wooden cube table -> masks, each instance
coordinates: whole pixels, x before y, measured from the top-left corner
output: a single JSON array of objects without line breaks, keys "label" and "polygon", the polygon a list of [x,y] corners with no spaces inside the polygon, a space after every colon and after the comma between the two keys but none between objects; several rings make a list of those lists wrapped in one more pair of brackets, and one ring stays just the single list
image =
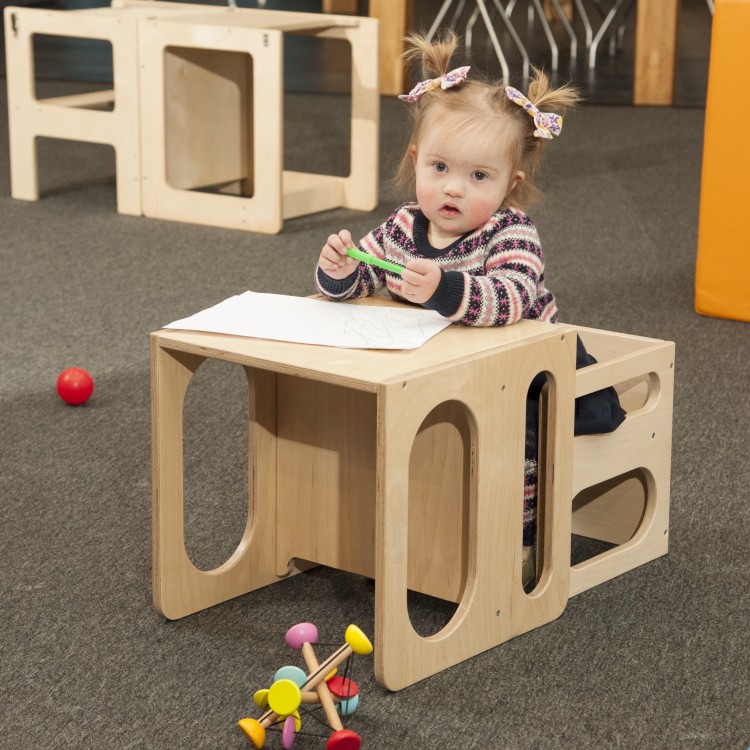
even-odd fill
[{"label": "wooden cube table", "polygon": [[[154,538],[154,600],[156,609],[172,620],[284,578],[294,572],[296,561],[321,564],[375,578],[375,654],[377,679],[392,690],[401,688],[560,616],[568,600],[570,581],[570,507],[572,451],[573,412],[576,330],[565,326],[526,321],[504,329],[469,329],[452,326],[413,351],[351,350],[183,331],[162,331],[152,334]],[[215,571],[198,571],[186,553],[183,522],[183,402],[192,374],[207,357],[233,362],[246,368],[250,384],[249,512],[246,532],[235,554]],[[529,382],[542,370],[549,376],[544,553],[540,583],[531,596],[524,593],[521,582],[525,404]],[[437,638],[421,638],[413,630],[407,609],[407,588],[459,602],[455,616]]]},{"label": "wooden cube table", "polygon": [[[377,679],[390,690],[400,689],[560,616],[570,597],[667,553],[668,537],[674,346],[671,342],[572,326],[524,321],[506,328],[476,329],[451,326],[414,351],[385,351],[342,349],[184,331],[160,331],[152,335],[153,495],[154,606],[168,619],[178,618],[280,580],[316,563],[375,579],[375,666]],[[192,376],[205,359],[225,360],[244,367],[249,384],[248,522],[236,552],[216,570],[201,571],[189,560],[184,539],[183,482],[183,404]],[[540,423],[538,582],[529,594],[522,589],[522,507],[526,395],[531,380],[542,371],[548,376]],[[574,398],[614,385],[628,416],[612,435],[573,437]],[[409,589],[459,604],[451,620],[438,634],[421,638],[412,627],[406,602]],[[606,550],[573,565],[571,558],[571,534],[607,542]],[[600,362],[575,371],[576,335]],[[372,298],[351,304],[388,304],[388,300]]]}]

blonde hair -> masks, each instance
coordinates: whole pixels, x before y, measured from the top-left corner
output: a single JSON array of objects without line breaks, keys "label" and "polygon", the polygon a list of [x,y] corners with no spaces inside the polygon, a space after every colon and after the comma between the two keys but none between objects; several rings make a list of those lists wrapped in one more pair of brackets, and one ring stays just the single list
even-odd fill
[{"label": "blonde hair", "polygon": [[[502,82],[490,82],[476,75],[473,69],[467,79],[455,87],[447,89],[435,88],[423,93],[419,100],[408,105],[412,121],[412,128],[408,144],[395,176],[395,184],[402,193],[414,196],[415,178],[412,150],[418,145],[422,133],[442,116],[450,114],[457,128],[477,126],[496,127],[504,135],[514,172],[523,171],[525,176],[506,197],[504,206],[527,207],[540,193],[533,182],[545,141],[534,135],[535,125],[532,117],[521,107],[509,100]],[[435,78],[445,75],[451,68],[451,62],[458,46],[458,38],[452,31],[448,31],[433,44],[417,33],[406,38],[405,62],[413,66],[420,65],[421,78]],[[548,77],[535,67],[526,97],[538,108],[559,114],[575,106],[581,99],[576,87],[566,85],[552,89]]]}]

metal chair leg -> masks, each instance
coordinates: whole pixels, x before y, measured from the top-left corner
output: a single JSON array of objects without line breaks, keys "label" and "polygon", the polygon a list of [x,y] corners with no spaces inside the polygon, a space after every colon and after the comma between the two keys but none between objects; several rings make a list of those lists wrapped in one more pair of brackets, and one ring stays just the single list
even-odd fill
[{"label": "metal chair leg", "polygon": [[[477,5],[486,27],[503,72],[503,81],[507,84],[510,79],[510,74],[508,65],[503,53],[497,36],[485,4],[485,0],[476,0]],[[496,2],[501,17],[509,27],[509,32],[512,27],[506,17],[504,8]],[[528,70],[528,56],[521,44],[522,54],[524,57],[524,70]],[[513,29],[511,36],[515,35],[516,39],[515,30]],[[520,44],[520,38],[517,43]]]},{"label": "metal chair leg", "polygon": [[473,11],[467,23],[464,36],[465,39],[464,44],[466,51],[471,54],[473,39],[473,30],[480,13],[478,5]]},{"label": "metal chair leg", "polygon": [[577,9],[585,30],[585,43],[587,51],[590,47],[593,40],[593,30],[589,18],[582,0],[575,0]]},{"label": "metal chair leg", "polygon": [[434,20],[433,23],[427,33],[426,39],[431,42],[441,24],[443,19],[454,0],[445,0]]},{"label": "metal chair leg", "polygon": [[609,48],[610,56],[614,56],[617,50],[623,49],[624,45],[624,36],[628,25],[628,21],[635,6],[634,0],[630,0],[630,4],[624,12],[622,20],[619,25],[616,33],[611,34]]},{"label": "metal chair leg", "polygon": [[599,45],[604,37],[608,32],[614,21],[621,9],[625,0],[616,0],[596,34],[589,49],[589,69],[594,69],[596,62],[596,56]]},{"label": "metal chair leg", "polygon": [[[465,31],[465,49],[470,55],[473,43],[473,29],[481,13],[479,2],[473,11],[467,23]],[[503,80],[507,83],[509,79],[509,70],[506,59],[503,54],[497,38],[493,39],[494,27],[488,26],[486,20],[485,22],[488,32],[503,72]]]},{"label": "metal chair leg", "polygon": [[559,66],[559,50],[550,26],[546,18],[543,7],[540,0],[532,0],[539,16],[540,22],[550,47],[551,55],[551,67],[553,71],[557,71]]},{"label": "metal chair leg", "polygon": [[577,36],[565,13],[562,9],[559,3],[559,0],[550,0],[551,3],[562,25],[570,39],[570,54],[571,60],[575,60],[577,57]]},{"label": "metal chair leg", "polygon": [[452,19],[449,25],[452,27],[456,26],[460,17],[464,10],[466,5],[466,0],[459,0],[455,11],[454,11]]},{"label": "metal chair leg", "polygon": [[[528,79],[530,68],[530,59],[528,53],[519,36],[509,16],[499,0],[492,0],[509,34],[522,57],[523,63],[523,77]],[[478,3],[484,4],[485,0],[477,0]],[[489,15],[486,15],[486,24],[489,19]]]}]

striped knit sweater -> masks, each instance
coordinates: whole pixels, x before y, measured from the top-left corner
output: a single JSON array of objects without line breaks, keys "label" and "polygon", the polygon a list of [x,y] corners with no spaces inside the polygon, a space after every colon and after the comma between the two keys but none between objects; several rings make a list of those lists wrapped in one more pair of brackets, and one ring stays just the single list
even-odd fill
[{"label": "striped knit sweater", "polygon": [[[553,322],[558,319],[554,295],[545,287],[543,253],[536,228],[527,215],[518,209],[502,209],[495,213],[486,224],[465,235],[446,248],[436,249],[430,245],[427,236],[428,221],[415,203],[400,206],[381,226],[374,229],[359,242],[360,249],[378,257],[403,265],[416,258],[432,259],[441,267],[442,276],[434,295],[424,305],[457,324],[485,327],[510,325],[524,318]],[[385,285],[393,298],[403,302],[401,276],[362,262],[346,279],[334,280],[318,269],[316,279],[318,290],[329,299],[341,300],[372,295]]]}]

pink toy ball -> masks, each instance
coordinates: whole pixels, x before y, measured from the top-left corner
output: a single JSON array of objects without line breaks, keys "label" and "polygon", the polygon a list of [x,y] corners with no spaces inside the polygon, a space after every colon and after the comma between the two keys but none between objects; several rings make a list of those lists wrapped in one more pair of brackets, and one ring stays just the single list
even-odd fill
[{"label": "pink toy ball", "polygon": [[300,650],[304,643],[316,644],[318,637],[318,629],[314,624],[307,622],[303,622],[295,625],[290,628],[285,635],[285,641],[288,646],[295,650]]},{"label": "pink toy ball", "polygon": [[79,405],[85,403],[91,395],[94,389],[94,382],[92,377],[85,369],[78,367],[70,367],[63,370],[59,375],[56,382],[56,390],[61,399],[70,405]]}]

